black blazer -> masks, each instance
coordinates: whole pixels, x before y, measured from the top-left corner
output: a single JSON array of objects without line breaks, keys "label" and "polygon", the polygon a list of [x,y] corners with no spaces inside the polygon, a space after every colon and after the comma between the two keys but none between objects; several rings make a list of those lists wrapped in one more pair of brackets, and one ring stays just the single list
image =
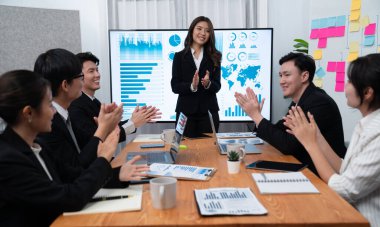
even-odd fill
[{"label": "black blazer", "polygon": [[12,129],[8,127],[0,137],[0,145],[1,149],[0,156],[0,226],[49,226],[54,219],[63,212],[80,210],[105,183],[112,175],[112,170],[110,165],[105,158],[98,158],[72,182],[68,184],[63,184],[59,176],[55,170],[55,166],[46,153],[46,147],[42,146],[43,150],[39,153],[45,163],[53,181],[51,181],[38,160],[26,142],[17,134]]},{"label": "black blazer", "polygon": [[[97,102],[91,100],[87,95],[82,92],[82,95],[77,99],[73,101],[68,109],[74,132],[76,136],[78,144],[81,149],[85,147],[86,144],[90,141],[94,134],[97,129],[97,125],[95,121],[94,122],[94,117],[98,117],[100,110],[100,102],[96,103]],[[125,141],[126,139],[125,130],[120,126],[124,124],[129,120],[119,122],[120,129],[120,133],[119,142]]]},{"label": "black blazer", "polygon": [[[304,92],[301,97],[298,104],[302,108],[305,113],[309,112],[313,115],[318,126],[322,134],[329,144],[339,157],[344,158],[346,152],[346,148],[344,142],[344,138],[342,120],[338,107],[333,99],[323,90],[316,87],[312,82]],[[280,120],[274,125],[264,118],[257,127],[257,135],[285,154],[290,154],[297,158],[301,162],[309,165],[309,167],[313,172],[317,174],[317,172],[311,158],[300,142],[292,135],[286,132],[287,127],[283,125],[284,120]],[[292,102],[288,109],[295,105],[295,102]]]},{"label": "black blazer", "polygon": [[171,85],[173,93],[179,94],[175,111],[178,112],[183,112],[184,114],[205,113],[209,110],[216,113],[219,109],[216,94],[221,89],[220,65],[215,65],[209,56],[204,52],[203,58],[200,65],[199,71],[200,81],[205,75],[207,70],[209,71],[211,84],[209,89],[205,89],[199,81],[198,92],[192,92],[190,88],[194,74],[196,70],[196,66],[190,49],[187,53],[183,50],[176,53],[173,60]]}]

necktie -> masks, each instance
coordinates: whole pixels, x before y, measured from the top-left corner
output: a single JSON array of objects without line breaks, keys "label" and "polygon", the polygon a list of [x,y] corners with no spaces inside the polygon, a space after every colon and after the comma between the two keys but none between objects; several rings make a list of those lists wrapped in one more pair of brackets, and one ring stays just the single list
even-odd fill
[{"label": "necktie", "polygon": [[66,125],[73,140],[76,148],[79,154],[81,151],[79,147],[74,133],[72,127],[71,122],[69,116],[66,121]]}]

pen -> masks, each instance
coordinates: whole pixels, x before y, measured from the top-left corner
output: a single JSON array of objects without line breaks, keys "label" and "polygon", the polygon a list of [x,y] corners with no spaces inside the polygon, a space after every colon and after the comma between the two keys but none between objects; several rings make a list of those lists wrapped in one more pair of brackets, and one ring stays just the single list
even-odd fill
[{"label": "pen", "polygon": [[123,195],[121,196],[116,196],[100,197],[91,199],[90,202],[94,202],[103,201],[110,200],[121,199],[131,197],[127,195]]}]

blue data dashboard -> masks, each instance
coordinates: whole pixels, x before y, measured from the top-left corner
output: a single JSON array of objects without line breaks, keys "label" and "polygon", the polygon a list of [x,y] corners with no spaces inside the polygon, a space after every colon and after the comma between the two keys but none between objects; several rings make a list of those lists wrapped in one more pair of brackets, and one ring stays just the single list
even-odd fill
[{"label": "blue data dashboard", "polygon": [[[176,116],[175,109],[178,95],[173,93],[171,88],[172,64],[175,53],[183,49],[187,30],[109,30],[111,74],[111,92],[112,102],[123,103],[123,119],[128,119],[137,105],[142,106],[155,106],[159,108],[163,115],[158,121],[170,122],[175,120]],[[261,115],[270,120],[271,105],[273,29],[269,28],[264,29],[231,29],[215,30],[215,36],[216,48],[222,53],[221,74],[221,89],[217,94],[218,102],[220,109],[219,113],[221,121],[247,121],[251,120],[237,103],[234,96],[235,92],[246,93],[247,86],[253,89],[259,101],[265,99]]]}]

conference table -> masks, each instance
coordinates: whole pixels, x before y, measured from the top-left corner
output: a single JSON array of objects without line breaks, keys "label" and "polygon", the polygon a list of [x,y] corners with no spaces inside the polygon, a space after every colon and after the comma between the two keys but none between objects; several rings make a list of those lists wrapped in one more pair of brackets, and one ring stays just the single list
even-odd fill
[{"label": "conference table", "polygon": [[[212,138],[204,138],[202,139],[185,139],[182,144],[187,145],[187,150],[181,150],[177,157],[177,164],[191,165],[217,168],[217,171],[209,181],[192,181],[178,180],[177,185],[177,202],[175,208],[163,210],[153,208],[150,197],[149,184],[144,184],[143,189],[142,209],[138,211],[113,213],[105,213],[69,216],[59,216],[51,226],[206,226],[210,225],[225,226],[352,226],[369,226],[368,222],[358,211],[331,189],[320,179],[308,169],[302,170],[303,174],[308,177],[320,193],[316,194],[260,194],[258,189],[252,177],[253,172],[270,172],[263,170],[246,169],[245,165],[257,160],[265,160],[291,162],[298,162],[293,156],[281,154],[278,150],[268,144],[256,145],[262,152],[261,154],[252,154],[246,155],[240,167],[240,174],[227,174],[227,156],[220,154]],[[249,187],[258,199],[268,211],[268,215],[258,216],[218,216],[204,217],[199,214],[194,195],[194,189],[206,189],[215,187],[237,187],[244,188]],[[117,166],[125,162],[128,151],[141,151],[139,142],[131,142],[123,150],[112,162],[112,166]],[[169,144],[164,149],[169,150]],[[153,148],[143,150],[158,150]]]}]

